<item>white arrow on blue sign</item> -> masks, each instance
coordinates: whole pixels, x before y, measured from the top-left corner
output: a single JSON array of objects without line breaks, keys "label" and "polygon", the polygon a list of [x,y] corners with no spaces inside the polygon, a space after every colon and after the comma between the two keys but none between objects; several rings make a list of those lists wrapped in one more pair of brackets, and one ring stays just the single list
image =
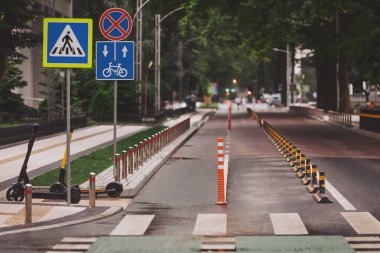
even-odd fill
[{"label": "white arrow on blue sign", "polygon": [[97,41],[96,44],[96,80],[134,80],[134,41]]}]

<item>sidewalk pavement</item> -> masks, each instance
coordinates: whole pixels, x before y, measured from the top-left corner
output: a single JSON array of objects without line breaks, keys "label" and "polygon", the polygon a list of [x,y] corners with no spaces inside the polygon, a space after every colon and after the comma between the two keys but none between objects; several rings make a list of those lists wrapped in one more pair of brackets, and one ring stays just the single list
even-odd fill
[{"label": "sidewalk pavement", "polygon": [[[28,176],[32,175],[35,170],[43,168],[49,168],[51,169],[59,166],[63,156],[66,145],[66,133],[53,136],[49,138],[39,139],[37,132],[37,137],[33,147],[31,155],[27,167]],[[99,126],[91,127],[75,130],[74,131],[70,148],[71,160],[79,157],[85,153],[110,145],[113,141],[113,125],[101,125]],[[27,150],[28,142],[11,147],[0,149],[0,183],[13,179],[19,175]],[[117,131],[118,139],[127,137],[138,132],[145,130],[147,126],[137,126],[129,125],[127,126],[118,126]],[[0,187],[0,189],[4,189],[9,183],[4,187]]]},{"label": "sidewalk pavement", "polygon": [[[131,200],[125,198],[136,194],[171,155],[174,152],[203,125],[213,111],[214,110],[201,110],[197,113],[193,113],[166,121],[164,125],[170,126],[178,123],[190,117],[190,129],[183,134],[153,157],[143,166],[138,171],[122,182],[124,186],[123,198],[110,199],[98,198],[96,201],[96,208],[92,209],[88,209],[88,199],[83,198],[78,204],[73,204],[69,206],[63,201],[53,202],[53,201],[33,199],[32,214],[33,225],[24,225],[25,213],[25,203],[7,202],[0,202],[0,236],[30,231],[34,231],[48,229],[86,222],[110,216],[121,211],[127,207]],[[101,143],[106,143],[110,136],[112,140],[112,126],[100,126],[96,128],[88,128],[77,131],[73,138],[73,145],[78,146],[73,151],[77,153],[84,152],[88,152],[90,148]],[[65,137],[60,135],[47,139],[42,140],[36,147],[37,155],[39,150],[47,156],[46,151],[53,152],[58,162],[62,158],[57,154],[61,155],[65,147]],[[18,146],[0,150],[0,155],[3,159],[0,162],[1,167],[11,162],[1,162],[21,154],[26,151]],[[144,130],[146,126],[126,126],[118,128],[118,137],[123,138],[136,132]],[[97,176],[97,182],[108,182],[113,180],[112,166],[105,171]],[[34,160],[33,169],[38,169],[38,165],[43,166],[43,161]],[[11,177],[12,173],[4,173],[5,167],[0,168],[0,175],[9,175],[5,178]],[[20,168],[24,158],[14,158],[22,161],[17,163]],[[60,146],[54,152],[50,151],[56,146]],[[49,159],[50,163],[54,159]],[[6,191],[2,191],[3,196]]]}]

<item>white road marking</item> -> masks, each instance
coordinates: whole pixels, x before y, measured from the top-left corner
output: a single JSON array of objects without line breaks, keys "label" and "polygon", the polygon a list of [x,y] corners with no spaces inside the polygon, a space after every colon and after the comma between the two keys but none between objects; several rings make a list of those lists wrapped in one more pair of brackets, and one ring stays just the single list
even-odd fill
[{"label": "white road marking", "polygon": [[330,182],[326,180],[325,183],[326,184],[326,188],[329,192],[340,204],[346,211],[356,211],[357,209],[341,194]]},{"label": "white road marking", "polygon": [[85,210],[87,208],[83,207],[73,207],[59,206],[55,206],[49,210],[39,221],[45,221],[60,218],[74,214]]},{"label": "white road marking", "polygon": [[58,244],[54,246],[53,249],[64,250],[87,250],[93,245],[89,244]]},{"label": "white road marking", "polygon": [[151,222],[155,216],[156,215],[126,215],[115,228],[111,233],[110,235],[144,235]]},{"label": "white road marking", "polygon": [[225,214],[198,214],[195,226],[193,231],[193,235],[222,235],[226,234],[227,222],[227,215]]},{"label": "white road marking", "polygon": [[373,216],[368,212],[341,212],[342,215],[358,234],[380,234],[380,222]]},{"label": "white road marking", "polygon": [[[380,244],[351,244],[351,247],[354,249],[380,249]],[[361,250],[360,252],[362,252]]]},{"label": "white road marking", "polygon": [[94,243],[97,239],[97,237],[65,237],[67,238],[63,238],[61,242],[68,243]]},{"label": "white road marking", "polygon": [[345,237],[348,242],[364,242],[364,241],[368,242],[372,242],[377,241],[375,242],[380,242],[380,238],[378,237]]},{"label": "white road marking", "polygon": [[274,230],[275,234],[278,235],[303,235],[308,234],[308,232],[301,219],[298,213],[270,213],[270,216]]}]

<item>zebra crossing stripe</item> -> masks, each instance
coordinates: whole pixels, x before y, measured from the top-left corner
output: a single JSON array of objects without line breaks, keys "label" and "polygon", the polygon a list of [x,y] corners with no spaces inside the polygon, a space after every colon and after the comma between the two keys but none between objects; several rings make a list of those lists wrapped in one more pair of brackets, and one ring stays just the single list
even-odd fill
[{"label": "zebra crossing stripe", "polygon": [[67,238],[63,238],[61,242],[68,243],[94,243],[97,239],[97,237],[65,237]]},{"label": "zebra crossing stripe", "polygon": [[155,216],[156,215],[126,215],[115,228],[111,233],[110,235],[144,235],[147,229]]},{"label": "zebra crossing stripe", "polygon": [[227,215],[225,214],[198,214],[195,226],[193,231],[193,235],[222,235],[226,234],[227,222]]},{"label": "zebra crossing stripe", "polygon": [[368,212],[341,212],[342,215],[358,234],[380,234],[380,222],[373,216]]},{"label": "zebra crossing stripe", "polygon": [[308,232],[301,219],[298,213],[270,213],[270,218],[273,226],[274,232],[277,235],[304,235],[308,234]]},{"label": "zebra crossing stripe", "polygon": [[91,246],[91,244],[58,244],[53,247],[54,250],[59,250],[88,250]]}]

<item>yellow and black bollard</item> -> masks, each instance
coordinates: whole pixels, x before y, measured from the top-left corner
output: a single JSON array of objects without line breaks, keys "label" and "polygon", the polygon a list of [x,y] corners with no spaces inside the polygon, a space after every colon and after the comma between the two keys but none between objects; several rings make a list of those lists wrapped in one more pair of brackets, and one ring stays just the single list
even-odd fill
[{"label": "yellow and black bollard", "polygon": [[319,191],[314,194],[313,197],[318,203],[332,203],[328,198],[326,195],[325,184],[325,173],[323,172],[319,172]]}]

